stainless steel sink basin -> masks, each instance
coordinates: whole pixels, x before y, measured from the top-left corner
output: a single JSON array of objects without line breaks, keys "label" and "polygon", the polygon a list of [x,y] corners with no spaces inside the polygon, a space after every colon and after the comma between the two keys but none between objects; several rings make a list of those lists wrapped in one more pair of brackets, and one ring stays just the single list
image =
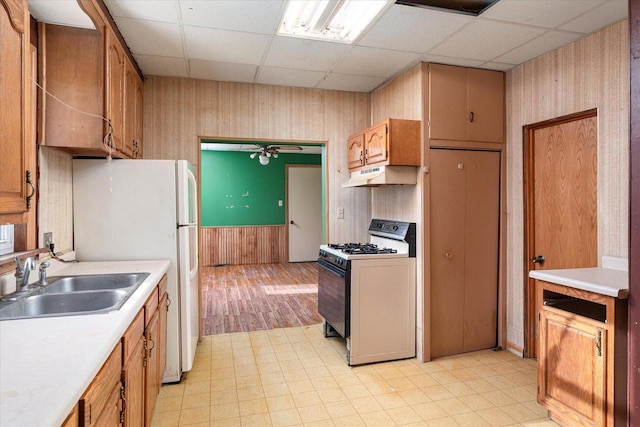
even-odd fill
[{"label": "stainless steel sink basin", "polygon": [[126,301],[127,291],[121,290],[109,290],[107,291],[101,291],[55,294],[42,294],[34,295],[18,301],[0,310],[0,318],[10,318],[15,319],[22,318],[45,317],[84,314],[100,312],[107,312],[116,310]]},{"label": "stainless steel sink basin", "polygon": [[149,273],[124,273],[120,274],[86,275],[50,277],[48,285],[25,298],[9,302],[0,302],[0,320],[7,320],[29,318],[48,317],[106,313],[118,310],[149,275]]},{"label": "stainless steel sink basin", "polygon": [[149,273],[127,273],[125,274],[112,274],[90,275],[71,276],[61,277],[52,277],[48,278],[48,284],[43,290],[44,293],[53,293],[87,291],[119,289],[129,288],[140,284],[148,277]]}]

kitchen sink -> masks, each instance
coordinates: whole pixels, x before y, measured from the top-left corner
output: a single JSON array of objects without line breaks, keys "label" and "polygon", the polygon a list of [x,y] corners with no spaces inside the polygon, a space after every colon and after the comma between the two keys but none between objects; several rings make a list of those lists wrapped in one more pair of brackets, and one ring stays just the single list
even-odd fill
[{"label": "kitchen sink", "polygon": [[110,274],[92,275],[70,276],[52,277],[48,278],[48,285],[43,288],[43,293],[60,293],[84,291],[106,290],[130,288],[140,284],[148,277],[149,273],[127,273],[125,274]]},{"label": "kitchen sink", "polygon": [[50,277],[46,286],[25,298],[9,302],[0,302],[0,320],[65,316],[108,313],[119,309],[137,288],[149,275],[149,273],[128,273],[122,274],[87,275]]}]

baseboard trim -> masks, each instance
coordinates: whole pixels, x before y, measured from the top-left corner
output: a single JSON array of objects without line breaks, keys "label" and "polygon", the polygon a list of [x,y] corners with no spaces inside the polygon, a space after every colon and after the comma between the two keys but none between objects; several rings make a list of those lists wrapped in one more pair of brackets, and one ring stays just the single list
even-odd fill
[{"label": "baseboard trim", "polygon": [[506,346],[506,350],[511,352],[519,356],[519,357],[523,357],[523,353],[524,351],[523,347],[516,345],[513,343],[509,341],[507,341]]}]

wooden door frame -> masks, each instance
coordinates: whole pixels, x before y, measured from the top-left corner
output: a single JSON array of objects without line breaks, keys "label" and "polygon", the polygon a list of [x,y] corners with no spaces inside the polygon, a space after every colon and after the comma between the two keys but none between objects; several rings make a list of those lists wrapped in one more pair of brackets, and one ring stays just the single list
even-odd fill
[{"label": "wooden door frame", "polygon": [[593,117],[597,117],[597,109],[588,110],[559,117],[523,126],[523,186],[524,228],[524,257],[523,262],[524,284],[523,300],[524,331],[525,335],[523,356],[527,358],[535,357],[537,353],[537,346],[535,333],[536,305],[536,297],[535,280],[528,277],[531,269],[531,260],[535,257],[534,250],[535,235],[534,222],[534,204],[533,185],[534,181],[533,148],[533,133],[539,129]]}]

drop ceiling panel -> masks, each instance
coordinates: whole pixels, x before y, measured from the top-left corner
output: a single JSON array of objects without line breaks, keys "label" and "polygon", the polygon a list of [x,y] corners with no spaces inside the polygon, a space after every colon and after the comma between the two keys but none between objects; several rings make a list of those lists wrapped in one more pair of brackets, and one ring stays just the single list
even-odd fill
[{"label": "drop ceiling panel", "polygon": [[501,56],[495,58],[495,61],[502,63],[515,64],[520,64],[543,54],[551,48],[556,49],[572,42],[582,37],[582,35],[577,33],[564,32],[560,31],[549,31],[541,36]]},{"label": "drop ceiling panel", "polygon": [[198,27],[186,26],[184,28],[186,51],[188,59],[214,60],[217,62],[234,62],[242,64],[260,64],[264,52],[270,40],[269,36],[264,35]]},{"label": "drop ceiling panel", "polygon": [[318,86],[318,88],[322,89],[346,91],[365,92],[370,92],[372,91],[384,83],[387,79],[383,78],[353,75],[333,73],[330,73]]},{"label": "drop ceiling panel", "polygon": [[419,55],[414,53],[396,51],[361,47],[355,47],[343,58],[333,71],[340,73],[389,78],[405,68],[412,63],[417,63]]},{"label": "drop ceiling panel", "polygon": [[155,21],[173,23],[179,23],[179,10],[177,1],[163,0],[138,0],[134,1],[128,0],[106,0],[105,3],[114,18],[124,17],[129,18]]},{"label": "drop ceiling panel", "polygon": [[253,83],[258,67],[255,65],[230,63],[226,63],[198,60],[190,60],[189,65],[191,77],[199,79]]},{"label": "drop ceiling panel", "polygon": [[330,71],[338,61],[342,57],[351,49],[350,45],[335,43],[315,41],[306,39],[290,37],[276,36],[273,41],[264,62],[265,66],[297,69],[315,71]]},{"label": "drop ceiling panel", "polygon": [[499,20],[553,29],[570,20],[576,16],[584,13],[603,3],[606,0],[501,0],[482,14],[482,18],[494,19]]},{"label": "drop ceiling panel", "polygon": [[466,26],[434,49],[427,53],[446,56],[450,56],[489,61],[544,33],[545,29],[486,20],[478,20]]},{"label": "drop ceiling panel", "polygon": [[627,18],[628,14],[628,4],[627,0],[609,0],[604,4],[583,15],[580,16],[560,27],[563,30],[579,32],[589,34],[620,20]]},{"label": "drop ceiling panel", "polygon": [[184,57],[184,52],[182,42],[181,30],[178,25],[169,23],[126,18],[121,18],[118,22],[118,26],[130,49],[134,53],[149,55],[173,57]]},{"label": "drop ceiling panel", "polygon": [[144,75],[172,76],[181,77],[188,77],[187,68],[187,61],[183,58],[176,58],[156,56],[143,55],[134,55],[134,57],[141,70]]},{"label": "drop ceiling panel", "polygon": [[96,29],[90,18],[80,8],[77,2],[71,2],[63,0],[29,0],[29,8],[30,12],[38,21],[47,23],[91,29]]},{"label": "drop ceiling panel", "polygon": [[304,70],[299,70],[283,68],[265,66],[261,68],[255,83],[271,84],[276,85],[313,88],[321,81],[326,74],[325,72],[320,72]]},{"label": "drop ceiling panel", "polygon": [[284,0],[245,0],[241,1],[235,0],[231,1],[227,0],[205,1],[200,0],[192,1],[182,0],[179,2],[183,25],[187,25],[264,34],[273,34],[277,28],[284,5]]},{"label": "drop ceiling panel", "polygon": [[473,21],[472,16],[444,12],[408,6],[394,5],[389,10],[360,41],[357,45],[372,47],[421,53],[425,52],[465,25]]},{"label": "drop ceiling panel", "polygon": [[437,55],[425,54],[420,57],[420,60],[424,62],[431,62],[435,63],[451,65],[467,67],[473,67],[478,68],[486,61],[468,59],[462,58],[450,57]]}]

